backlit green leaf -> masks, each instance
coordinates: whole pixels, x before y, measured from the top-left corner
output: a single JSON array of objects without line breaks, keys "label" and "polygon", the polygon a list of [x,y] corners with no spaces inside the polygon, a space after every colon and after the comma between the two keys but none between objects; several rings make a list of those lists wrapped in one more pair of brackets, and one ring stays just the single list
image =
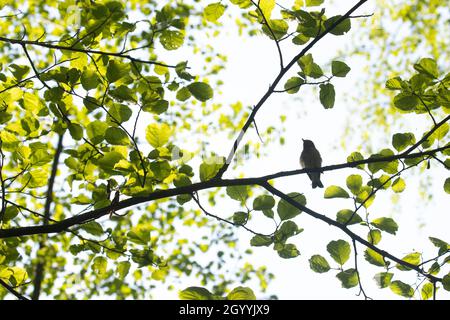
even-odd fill
[{"label": "backlit green leaf", "polygon": [[331,256],[336,262],[342,266],[349,259],[351,250],[350,247],[349,243],[343,240],[339,240],[335,241],[331,241],[327,246],[327,250]]}]

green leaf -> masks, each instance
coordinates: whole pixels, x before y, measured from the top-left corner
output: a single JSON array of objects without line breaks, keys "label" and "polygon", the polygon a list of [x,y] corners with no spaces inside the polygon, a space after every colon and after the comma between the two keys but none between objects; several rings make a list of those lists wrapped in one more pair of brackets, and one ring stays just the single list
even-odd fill
[{"label": "green leaf", "polygon": [[346,63],[339,61],[332,61],[332,74],[337,77],[345,77],[351,69],[350,68]]},{"label": "green leaf", "polygon": [[306,82],[301,78],[299,77],[292,77],[288,79],[284,86],[284,90],[285,89],[287,93],[292,94],[297,93],[299,90],[302,84]]},{"label": "green leaf", "polygon": [[[341,22],[334,28],[330,31],[331,34],[336,35],[342,35],[348,32],[351,28],[351,24],[350,19],[347,18]],[[343,16],[339,15],[330,18],[325,21],[324,24],[325,28],[329,28],[332,25]]]},{"label": "green leaf", "polygon": [[[340,210],[337,214],[336,221],[342,224],[352,225],[355,224],[362,222],[362,218],[356,213],[353,212],[355,211],[348,209],[342,209],[344,210]],[[351,221],[350,219],[351,217]]]},{"label": "green leaf", "polygon": [[346,180],[346,184],[347,186],[354,195],[358,194],[361,189],[362,185],[362,178],[360,175],[356,174],[351,174],[353,175],[349,175]]},{"label": "green leaf", "polygon": [[[364,160],[364,158],[361,153],[357,152],[352,152],[347,158],[347,163],[349,163]],[[362,164],[355,166],[359,169],[364,169],[364,164]]]},{"label": "green leaf", "polygon": [[200,180],[202,181],[206,181],[212,179],[218,172],[225,162],[225,158],[223,157],[212,157],[205,159],[205,163],[204,161],[200,166]]},{"label": "green leaf", "polygon": [[450,178],[447,178],[444,183],[444,191],[449,194],[450,194]]},{"label": "green leaf", "polygon": [[395,294],[405,297],[410,298],[414,296],[414,289],[409,285],[402,282],[402,281],[397,280],[392,282],[391,281],[390,288]]},{"label": "green leaf", "polygon": [[306,76],[309,76],[316,79],[319,78],[323,76],[323,72],[319,65],[315,64],[311,54],[307,54],[303,56],[297,61],[297,62]]},{"label": "green leaf", "polygon": [[238,211],[240,212],[235,212],[233,215],[233,220],[234,224],[240,225],[244,225],[247,222],[249,214],[246,212]]},{"label": "green leaf", "polygon": [[131,263],[127,261],[122,261],[118,263],[116,268],[116,272],[120,280],[124,280],[128,273],[131,265]]},{"label": "green leaf", "polygon": [[108,121],[111,123],[111,122],[116,125],[118,123],[116,122],[121,123],[125,122],[129,120],[132,114],[132,111],[127,105],[123,104],[115,103],[108,109],[109,113],[107,116]]},{"label": "green leaf", "polygon": [[126,76],[130,71],[130,66],[117,60],[110,60],[107,67],[106,76],[107,80],[111,83],[113,83]]},{"label": "green leaf", "polygon": [[40,166],[41,166],[48,163],[52,161],[53,157],[51,153],[48,152],[48,148],[47,144],[44,144],[40,142],[36,142],[34,143],[30,143],[31,156],[30,160],[33,165]]},{"label": "green leaf", "polygon": [[254,293],[250,288],[246,287],[241,287],[241,286],[233,289],[227,296],[227,300],[256,300],[256,297]]},{"label": "green leaf", "polygon": [[108,262],[106,258],[99,256],[98,256],[93,260],[92,269],[94,272],[95,273],[100,276],[104,276],[106,274],[107,266]]},{"label": "green leaf", "polygon": [[[398,164],[399,164],[398,160],[394,160],[389,162],[387,161],[370,163],[368,165],[369,170],[373,173],[377,173],[380,169],[389,174],[396,174],[398,171]],[[372,155],[371,155],[369,159],[377,159],[389,157],[394,155],[394,152],[390,149],[384,149],[379,152],[379,153]]]},{"label": "green leaf", "polygon": [[113,145],[128,145],[129,143],[129,139],[127,135],[121,128],[114,127],[110,127],[106,130],[105,134],[105,138],[107,142]]},{"label": "green leaf", "polygon": [[287,22],[285,20],[281,19],[272,19],[268,21],[269,28],[266,24],[263,24],[262,29],[262,30],[270,39],[274,40],[278,40],[284,37],[286,34],[288,30],[289,26]]},{"label": "green leaf", "polygon": [[185,102],[183,101],[185,101],[191,97],[191,93],[187,87],[183,87],[177,91],[176,98],[177,100]]},{"label": "green leaf", "polygon": [[165,145],[169,140],[170,137],[172,133],[172,128],[171,130],[170,126],[165,123],[158,124],[156,123],[151,123],[153,124],[148,125],[146,129],[146,139],[149,143],[149,144],[155,148],[161,147]]},{"label": "green leaf", "polygon": [[84,70],[81,76],[80,80],[82,85],[84,89],[88,91],[88,90],[95,89],[100,84],[100,80],[96,72],[88,69],[89,70]]},{"label": "green leaf", "polygon": [[446,242],[440,239],[432,237],[429,237],[429,239],[433,244],[435,246],[438,248],[439,248],[438,254],[442,254],[448,250],[449,248],[450,250],[450,245]]},{"label": "green leaf", "polygon": [[379,243],[380,242],[382,237],[381,232],[380,230],[374,229],[375,230],[371,230],[368,232],[367,239],[370,243],[375,245]]},{"label": "green leaf", "polygon": [[226,188],[226,192],[229,197],[233,199],[241,202],[244,203],[248,197],[248,194],[249,190],[248,186],[229,186]]},{"label": "green leaf", "polygon": [[400,152],[400,151],[404,150],[407,146],[412,145],[416,142],[416,141],[415,137],[413,133],[397,133],[393,135],[392,140],[392,144],[396,150]]},{"label": "green leaf", "polygon": [[9,221],[13,219],[18,215],[19,211],[17,207],[13,205],[10,205],[6,207],[3,217],[3,220],[1,221],[5,222]]},{"label": "green leaf", "polygon": [[213,299],[213,294],[206,289],[201,287],[189,287],[179,292],[179,298],[182,300],[209,300]]},{"label": "green leaf", "polygon": [[154,175],[157,180],[162,181],[170,175],[172,169],[169,162],[166,160],[158,160],[156,161],[155,161],[150,164],[150,168]]},{"label": "green leaf", "polygon": [[284,221],[281,226],[275,233],[273,237],[275,243],[285,243],[287,239],[300,233],[304,230],[300,228],[299,229],[296,223],[292,221]]},{"label": "green leaf", "polygon": [[113,170],[115,165],[116,164],[122,159],[125,157],[120,153],[116,151],[112,151],[110,152],[106,152],[103,157],[98,160],[98,164],[102,169],[107,170]]},{"label": "green leaf", "polygon": [[365,260],[372,264],[376,266],[385,266],[386,264],[382,255],[369,248],[367,248],[364,253]]},{"label": "green leaf", "polygon": [[375,280],[379,288],[386,288],[390,285],[391,281],[392,278],[394,274],[393,273],[383,272],[381,273],[377,273],[374,277]]},{"label": "green leaf", "polygon": [[46,185],[48,181],[48,171],[41,168],[39,168],[34,170],[30,171],[23,176],[23,184],[26,184],[26,186],[32,188],[36,188],[41,187]]},{"label": "green leaf", "polygon": [[105,122],[97,120],[94,120],[94,121],[88,124],[86,129],[87,135],[89,139],[93,144],[97,144],[103,141],[105,133],[108,127],[108,126]]},{"label": "green leaf", "polygon": [[403,179],[399,177],[400,178],[395,179],[392,185],[392,189],[395,193],[399,193],[403,192],[406,186],[406,185]]},{"label": "green leaf", "polygon": [[95,221],[91,221],[87,223],[82,225],[81,228],[82,229],[88,233],[95,236],[100,236],[104,234],[105,233],[102,226],[97,222]]},{"label": "green leaf", "polygon": [[302,45],[307,43],[310,39],[311,38],[301,33],[299,34],[297,34],[293,39],[292,37],[292,42],[296,45]]},{"label": "green leaf", "polygon": [[136,102],[137,100],[136,94],[129,87],[124,85],[120,85],[120,86],[116,88],[109,91],[110,96],[114,98],[119,101],[127,101]]},{"label": "green leaf", "polygon": [[400,77],[396,77],[389,79],[386,83],[386,88],[390,90],[400,90],[404,87],[402,87],[403,81]]},{"label": "green leaf", "polygon": [[188,194],[184,194],[182,195],[178,195],[176,198],[177,201],[180,205],[184,205],[182,204],[189,202],[192,198],[192,196]]},{"label": "green leaf", "polygon": [[319,273],[324,273],[329,271],[331,269],[330,268],[329,264],[325,258],[320,255],[314,255],[309,259],[310,267],[314,272]]},{"label": "green leaf", "polygon": [[325,109],[333,108],[335,100],[335,93],[334,86],[330,83],[326,83],[328,84],[321,84],[320,87],[320,93],[319,95],[321,104],[322,104]]},{"label": "green leaf", "polygon": [[164,48],[164,49],[169,50],[175,50],[179,48],[183,45],[184,41],[184,35],[182,32],[175,30],[169,30],[165,29],[167,30],[162,31],[160,36],[159,38],[160,42]]},{"label": "green leaf", "polygon": [[294,258],[300,255],[300,253],[299,251],[294,244],[283,244],[278,248],[277,252],[280,257],[284,259],[289,259]]},{"label": "green leaf", "polygon": [[424,74],[434,79],[438,79],[439,73],[438,68],[435,60],[430,58],[422,58],[418,63],[414,64],[414,69],[416,70],[420,73]]},{"label": "green leaf", "polygon": [[359,282],[358,281],[358,275],[356,270],[352,268],[339,272],[336,276],[341,282],[342,287],[348,289],[357,286]]},{"label": "green leaf", "polygon": [[275,204],[275,200],[272,196],[268,195],[263,195],[256,197],[253,202],[253,210],[268,210],[273,208]]},{"label": "green leaf", "polygon": [[368,186],[372,186],[374,188],[388,189],[391,185],[391,183],[390,176],[384,174],[379,177],[371,180],[367,183]]},{"label": "green leaf", "polygon": [[440,271],[440,265],[439,263],[435,261],[431,266],[427,272],[430,274],[435,275],[437,275]]},{"label": "green leaf", "polygon": [[252,6],[252,4],[250,0],[230,0],[230,2],[234,4],[239,6],[241,9],[245,9],[251,6]]},{"label": "green leaf", "polygon": [[394,104],[395,107],[401,110],[406,112],[411,111],[416,108],[419,104],[420,101],[417,96],[416,96],[411,93],[401,92],[395,96],[393,100]]},{"label": "green leaf", "polygon": [[444,276],[442,282],[443,286],[446,291],[450,291],[450,273],[448,273],[448,274]]},{"label": "green leaf", "polygon": [[[302,212],[300,209],[298,209],[286,201],[282,199],[281,199],[278,204],[277,208],[277,212],[281,220],[282,221],[294,218],[296,216]],[[291,192],[293,193],[288,193],[287,196],[296,202],[303,206],[307,205],[306,204],[306,200],[305,196],[301,194],[296,192]]]},{"label": "green leaf", "polygon": [[206,6],[203,12],[203,14],[206,20],[210,22],[215,22],[222,16],[225,11],[225,6],[223,5],[219,2],[215,3],[212,3]]},{"label": "green leaf", "polygon": [[333,185],[333,186],[328,186],[324,193],[324,198],[328,199],[333,198],[349,198],[349,195],[347,191],[346,191],[342,188],[338,186]]},{"label": "green leaf", "polygon": [[[413,252],[403,257],[402,260],[412,265],[414,265],[416,266],[420,264],[421,260],[421,254],[417,252]],[[408,271],[412,269],[411,268],[398,264],[395,266],[400,270],[404,271]]]},{"label": "green leaf", "polygon": [[12,64],[8,66],[11,72],[17,81],[19,81],[21,80],[29,73],[30,69],[31,68],[26,65],[22,65]]},{"label": "green leaf", "polygon": [[213,96],[213,91],[209,84],[202,82],[196,82],[189,84],[187,87],[190,93],[198,100],[203,102],[208,100],[212,98]]},{"label": "green leaf", "polygon": [[259,235],[255,235],[251,240],[250,242],[251,246],[256,246],[254,247],[263,246],[268,246],[272,244],[273,242],[272,238],[267,236]]},{"label": "green leaf", "polygon": [[146,245],[149,243],[150,239],[150,230],[146,229],[134,228],[127,233],[127,237],[131,242],[142,245]]},{"label": "green leaf", "polygon": [[427,300],[432,298],[433,296],[434,287],[432,283],[427,282],[427,283],[424,284],[421,289],[421,295],[423,300]]},{"label": "green leaf", "polygon": [[271,209],[267,209],[269,210],[262,210],[264,215],[269,218],[273,219],[274,217],[274,211]]},{"label": "green leaf", "polygon": [[76,123],[71,122],[68,127],[71,137],[75,140],[81,140],[83,137],[83,127],[80,125]]},{"label": "green leaf", "polygon": [[323,0],[296,0],[295,2],[296,6],[300,6],[301,7],[305,6],[308,7],[315,6],[319,6],[325,1]]},{"label": "green leaf", "polygon": [[26,270],[23,268],[15,266],[7,268],[11,271],[12,271],[11,277],[9,279],[9,283],[10,281],[13,286],[18,286],[22,284],[28,279],[28,275]]},{"label": "green leaf", "polygon": [[398,229],[398,226],[396,222],[391,218],[382,217],[374,220],[370,223],[374,226],[382,230],[391,234],[395,235]]},{"label": "green leaf", "polygon": [[267,20],[270,19],[271,13],[275,6],[275,0],[260,0],[259,3],[259,8],[261,9],[262,13]]},{"label": "green leaf", "polygon": [[336,262],[342,266],[349,259],[351,250],[350,247],[349,243],[343,240],[339,240],[335,241],[331,241],[327,246],[327,250],[331,256]]}]

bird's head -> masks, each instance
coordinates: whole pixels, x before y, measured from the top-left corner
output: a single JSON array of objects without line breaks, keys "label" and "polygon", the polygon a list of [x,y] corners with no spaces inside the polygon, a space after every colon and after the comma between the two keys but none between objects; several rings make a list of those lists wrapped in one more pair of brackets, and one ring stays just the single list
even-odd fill
[{"label": "bird's head", "polygon": [[302,139],[303,143],[303,148],[310,148],[314,147],[314,143],[310,140]]}]

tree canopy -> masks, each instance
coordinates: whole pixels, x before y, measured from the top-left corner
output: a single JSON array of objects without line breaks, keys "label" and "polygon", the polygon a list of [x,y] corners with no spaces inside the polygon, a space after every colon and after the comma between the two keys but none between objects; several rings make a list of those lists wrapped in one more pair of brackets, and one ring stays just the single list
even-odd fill
[{"label": "tree canopy", "polygon": [[[349,1],[339,5],[340,14],[332,14],[333,3],[322,0],[132,1],[16,1],[3,1],[0,19],[0,230],[0,298],[37,299],[158,299],[157,290],[176,290],[180,299],[253,299],[278,295],[268,286],[277,272],[252,263],[253,250],[262,250],[282,264],[288,259],[298,259],[299,270],[308,268],[317,273],[333,273],[337,279],[333,285],[354,291],[366,300],[371,297],[364,284],[374,280],[378,287],[406,298],[427,299],[447,298],[450,290],[450,246],[447,241],[431,234],[423,238],[424,247],[405,253],[385,246],[385,238],[394,240],[400,227],[395,216],[378,208],[383,193],[401,198],[410,178],[431,179],[439,182],[439,190],[420,186],[429,197],[417,197],[410,202],[432,202],[434,193],[450,194],[450,145],[449,141],[450,81],[448,50],[448,13],[439,1],[399,0],[395,11],[390,2],[378,1],[367,12],[368,0]],[[340,158],[319,168],[273,170],[264,166],[261,175],[251,176],[241,169],[250,155],[259,160],[276,151],[287,141],[287,112],[270,104],[274,95],[281,95],[307,110],[301,99],[313,96],[327,113],[332,111],[341,93],[335,83],[358,75],[366,80],[357,87],[361,92],[354,106],[349,98],[350,127],[328,134],[355,141],[359,149],[341,151]],[[227,55],[208,41],[231,30],[237,34],[233,51],[245,50],[245,39],[261,38],[272,46],[274,61],[265,61],[278,70],[258,99],[247,106],[238,95],[225,99],[223,89],[232,78],[225,76],[228,66]],[[311,172],[343,172],[343,178],[319,191],[322,203],[332,206],[334,214],[309,205],[308,183],[285,192],[284,177],[304,177]],[[296,242],[305,230],[298,218],[306,215],[340,233],[309,257],[302,256],[302,241]],[[334,37],[354,37],[354,45],[324,64],[318,61],[316,47]],[[367,56],[372,69],[364,71],[349,62],[355,56]],[[270,126],[258,126],[258,113],[271,107]],[[400,36],[385,25],[406,29]],[[251,236],[250,242],[241,240],[242,232]],[[360,273],[367,265],[372,276]],[[369,143],[376,138],[383,147]],[[377,129],[380,135],[366,134]],[[293,157],[298,158],[300,150],[295,150]],[[265,74],[264,63],[258,73]]]}]

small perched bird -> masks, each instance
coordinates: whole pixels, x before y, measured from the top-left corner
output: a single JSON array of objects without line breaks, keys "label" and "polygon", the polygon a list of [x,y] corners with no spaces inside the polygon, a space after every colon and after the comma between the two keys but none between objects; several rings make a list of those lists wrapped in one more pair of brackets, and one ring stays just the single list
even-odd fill
[{"label": "small perched bird", "polygon": [[116,190],[114,197],[111,202],[110,207],[110,218],[115,214],[115,210],[120,198],[120,194],[119,190]]},{"label": "small perched bird", "polygon": [[[301,139],[303,140],[303,150],[300,156],[300,163],[302,167],[307,169],[310,168],[320,168],[322,164],[322,160],[321,156],[319,152],[315,147],[314,143],[310,140]],[[312,172],[307,174],[312,182],[312,187],[313,189],[317,187],[322,188],[324,187],[320,179],[321,172]]]}]

